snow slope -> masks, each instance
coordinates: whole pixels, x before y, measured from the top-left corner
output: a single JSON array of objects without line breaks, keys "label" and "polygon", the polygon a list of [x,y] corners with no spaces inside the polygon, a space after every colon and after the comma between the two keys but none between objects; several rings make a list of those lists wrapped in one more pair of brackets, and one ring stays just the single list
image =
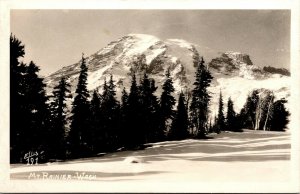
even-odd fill
[{"label": "snow slope", "polygon": [[211,114],[213,116],[217,114],[218,107],[219,95],[220,91],[222,91],[224,106],[227,107],[227,101],[230,96],[234,103],[234,109],[239,112],[243,107],[246,101],[248,94],[252,91],[256,89],[265,88],[270,90],[274,92],[275,96],[275,100],[282,99],[280,98],[284,98],[289,102],[285,105],[287,109],[290,110],[290,88],[291,84],[290,81],[290,77],[283,76],[279,78],[275,77],[271,77],[267,79],[261,79],[255,80],[251,79],[247,79],[240,77],[226,77],[228,78],[223,77],[217,79],[212,85],[209,89],[212,95],[210,106]]},{"label": "snow slope", "polygon": [[[245,191],[249,192],[260,191],[286,191],[292,187],[283,187],[291,181],[290,144],[290,133],[255,131],[246,130],[244,133],[229,133],[225,132],[218,135],[213,134],[214,138],[206,140],[193,140],[173,141],[156,143],[151,147],[144,150],[134,151],[125,151],[108,154],[102,157],[75,160],[66,162],[50,163],[45,165],[29,166],[12,165],[11,172],[11,179],[16,180],[33,180],[35,184],[67,182],[63,180],[53,180],[47,181],[50,175],[65,174],[72,175],[72,182],[78,184],[97,184],[97,187],[74,187],[68,188],[68,192],[78,188],[81,191],[89,191],[118,192],[122,191],[153,192],[225,192],[222,189],[226,188],[233,192],[242,191],[235,187],[226,187],[233,184],[248,185]],[[75,173],[84,173],[92,175],[91,179],[83,179],[79,181]],[[35,172],[37,174],[47,173],[44,178],[29,178],[31,172]],[[52,187],[47,191],[56,191],[57,187]],[[249,187],[249,184],[255,185],[255,187]],[[272,188],[267,186],[273,184]],[[209,187],[210,184],[215,186]]]}]

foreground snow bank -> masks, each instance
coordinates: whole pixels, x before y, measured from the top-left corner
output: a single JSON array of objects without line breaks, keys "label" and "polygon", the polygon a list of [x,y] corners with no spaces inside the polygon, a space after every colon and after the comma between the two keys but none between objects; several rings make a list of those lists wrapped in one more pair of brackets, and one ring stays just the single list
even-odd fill
[{"label": "foreground snow bank", "polygon": [[[172,141],[156,143],[144,150],[134,151],[126,151],[109,154],[105,156],[96,158],[82,159],[48,165],[26,166],[14,166],[11,169],[11,179],[33,180],[40,183],[45,182],[49,183],[49,175],[70,175],[73,182],[79,180],[86,183],[96,182],[100,184],[108,184],[112,186],[108,188],[104,187],[97,187],[96,191],[133,191],[129,185],[134,184],[134,188],[138,191],[172,191],[178,192],[199,191],[215,191],[223,187],[204,189],[209,185],[218,182],[222,184],[233,184],[255,183],[265,185],[260,189],[268,189],[263,187],[268,184],[278,183],[278,185],[287,183],[291,180],[290,173],[290,134],[287,132],[274,132],[252,131],[248,130],[242,133],[222,133],[218,135],[214,135],[214,139],[202,140],[197,140],[191,139],[180,141]],[[58,178],[57,180],[50,179],[52,183],[66,182]],[[193,184],[200,185],[205,183],[206,187],[192,187]],[[170,185],[174,185],[171,187],[157,186],[157,184]],[[41,174],[40,178],[33,177],[33,171],[36,175]],[[85,175],[89,177],[78,179],[78,176],[84,177]],[[248,192],[252,192],[253,188],[249,188]],[[90,191],[94,190],[90,188],[84,187]],[[231,191],[240,191],[233,188]],[[44,178],[42,173],[47,173]],[[144,185],[140,190],[137,188]]]}]

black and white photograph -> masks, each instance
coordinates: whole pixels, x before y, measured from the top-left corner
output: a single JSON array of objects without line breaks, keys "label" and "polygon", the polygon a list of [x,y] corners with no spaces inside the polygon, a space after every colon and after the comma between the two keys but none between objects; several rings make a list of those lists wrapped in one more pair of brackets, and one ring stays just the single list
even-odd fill
[{"label": "black and white photograph", "polygon": [[4,191],[27,192],[197,192],[299,192],[299,117],[299,82],[299,51],[298,40],[299,24],[295,24],[300,15],[291,6],[294,1],[290,1],[286,7],[241,9],[215,6],[205,9],[200,6],[184,8],[163,5],[151,8],[106,6],[101,4],[93,7],[88,4],[87,8],[49,7],[20,7],[0,2],[7,6],[6,13],[1,15],[1,26],[6,24],[1,43],[1,49],[8,50],[0,56],[8,55],[1,63],[1,75],[7,74],[1,80],[1,91],[7,100],[1,104],[5,113],[1,115],[1,139],[8,144],[0,148],[6,159],[1,160],[1,171],[7,184]]}]

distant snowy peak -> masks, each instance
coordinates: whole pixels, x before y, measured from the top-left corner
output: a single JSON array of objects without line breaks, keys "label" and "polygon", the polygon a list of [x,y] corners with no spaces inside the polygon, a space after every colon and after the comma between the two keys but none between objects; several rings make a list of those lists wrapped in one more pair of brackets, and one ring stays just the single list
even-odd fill
[{"label": "distant snowy peak", "polygon": [[[165,73],[168,68],[173,79],[176,94],[178,92],[187,90],[191,85],[194,79],[195,65],[195,60],[199,60],[199,54],[194,45],[184,40],[178,39],[172,39],[162,40],[154,36],[145,34],[129,34],[111,42],[105,47],[90,56],[86,57],[86,61],[88,66],[88,90],[101,89],[105,79],[109,79],[111,73],[112,74],[117,85],[117,94],[124,88],[130,89],[130,76],[134,71],[137,75],[138,79],[145,72],[150,75],[148,77],[155,79],[158,89],[158,94],[161,90],[161,86],[165,79]],[[49,76],[46,81],[50,91],[62,76],[67,76],[72,84],[72,91],[75,91],[76,85],[80,70],[80,60],[78,63],[65,67]]]},{"label": "distant snowy peak", "polygon": [[210,69],[215,73],[219,73],[230,76],[237,76],[242,77],[248,79],[256,79],[267,78],[268,76],[261,68],[253,64],[251,60],[249,55],[238,52],[229,51],[231,52],[226,52],[221,54],[219,57],[212,59],[210,63],[209,64]]}]

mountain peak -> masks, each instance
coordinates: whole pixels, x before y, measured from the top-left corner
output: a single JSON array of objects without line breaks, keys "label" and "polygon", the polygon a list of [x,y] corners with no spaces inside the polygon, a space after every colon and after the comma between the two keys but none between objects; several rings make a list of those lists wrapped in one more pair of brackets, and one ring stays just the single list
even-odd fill
[{"label": "mountain peak", "polygon": [[234,76],[238,76],[243,77],[247,79],[252,79],[263,78],[267,75],[264,74],[262,69],[252,63],[252,62],[249,55],[239,52],[227,51],[229,52],[221,53],[221,57],[217,57],[211,60],[209,64],[210,69],[213,71],[227,75]]}]

